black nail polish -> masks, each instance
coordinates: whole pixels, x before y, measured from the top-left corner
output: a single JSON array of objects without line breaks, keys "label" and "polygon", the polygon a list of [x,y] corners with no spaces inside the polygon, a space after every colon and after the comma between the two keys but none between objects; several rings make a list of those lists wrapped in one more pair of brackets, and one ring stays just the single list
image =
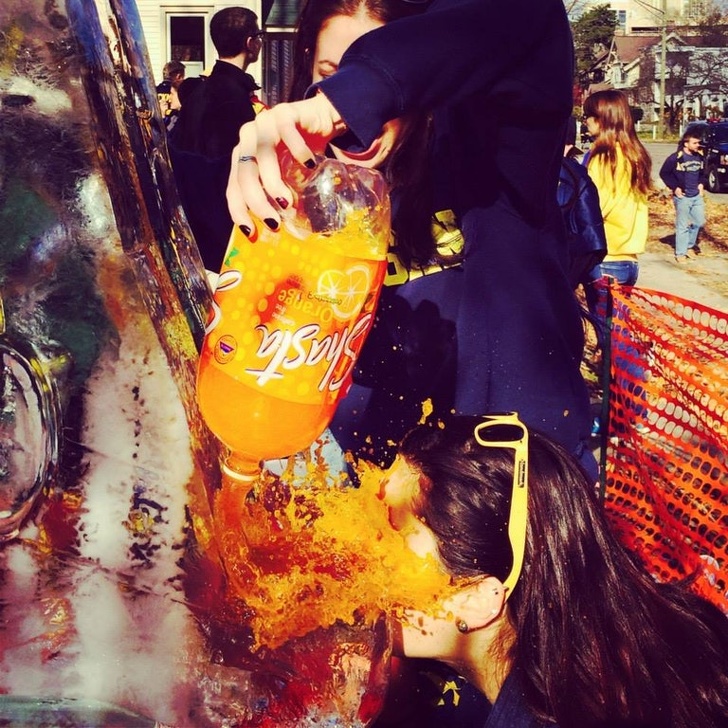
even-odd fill
[{"label": "black nail polish", "polygon": [[288,202],[285,198],[279,197],[275,199],[276,203],[284,210],[287,209],[289,203]]},{"label": "black nail polish", "polygon": [[275,219],[271,218],[265,218],[264,222],[270,229],[274,231],[278,229],[278,223]]},{"label": "black nail polish", "polygon": [[251,234],[251,228],[245,225],[239,225],[239,228],[244,235],[249,238]]},{"label": "black nail polish", "polygon": [[309,169],[315,169],[316,167],[316,163],[314,159],[309,159],[304,162],[304,165]]}]

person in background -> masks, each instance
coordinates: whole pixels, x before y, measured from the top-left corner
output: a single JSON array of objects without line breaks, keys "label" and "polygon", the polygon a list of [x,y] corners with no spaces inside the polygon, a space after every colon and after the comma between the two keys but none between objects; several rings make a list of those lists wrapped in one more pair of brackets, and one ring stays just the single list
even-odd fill
[{"label": "person in background", "polygon": [[[418,276],[407,269],[415,261],[421,264],[420,273],[440,271],[458,260],[457,254],[462,248],[462,235],[458,228],[445,222],[454,218],[453,210],[433,211],[429,203],[433,199],[431,172],[427,160],[432,138],[432,119],[429,113],[420,113],[386,122],[370,155],[349,155],[346,150],[334,145],[328,146],[327,153],[347,163],[379,169],[387,180],[395,209],[393,223],[395,238],[389,258],[394,273],[388,276],[387,287],[394,286],[394,279]],[[289,100],[294,101],[303,99],[312,83],[317,83],[335,73],[344,53],[353,41],[370,31],[395,20],[420,12],[422,7],[416,3],[403,3],[396,0],[307,0],[299,17],[293,52],[293,72]]]},{"label": "person in background", "polygon": [[210,36],[218,54],[218,59],[208,77],[187,101],[181,116],[175,142],[178,149],[203,155],[209,158],[229,157],[238,140],[238,132],[241,125],[255,117],[255,112],[250,98],[256,87],[255,81],[246,71],[247,67],[258,59],[262,46],[263,33],[259,28],[256,14],[247,8],[239,7],[227,7],[214,14],[210,22]]},{"label": "person in background", "polygon": [[694,133],[684,133],[677,150],[667,157],[660,170],[660,178],[672,192],[676,214],[675,229],[675,259],[677,263],[685,263],[699,254],[697,243],[699,231],[706,223],[704,198],[705,164],[700,144],[700,136]]},{"label": "person in background", "polygon": [[227,208],[225,191],[230,170],[230,154],[237,142],[239,127],[256,116],[251,97],[258,86],[246,68],[258,59],[263,43],[263,34],[258,25],[257,15],[251,10],[243,7],[227,7],[214,14],[210,22],[210,35],[218,54],[218,59],[209,75],[186,97],[179,113],[179,118],[169,139],[172,167],[183,207],[207,270],[214,272],[219,270],[229,239],[233,224]]},{"label": "person in background", "polygon": [[603,221],[599,201],[599,194],[586,169],[578,160],[584,153],[576,146],[577,120],[572,116],[568,124],[557,194],[557,199],[563,215],[569,247],[569,279],[573,288],[577,288],[584,279],[586,274],[602,261],[607,250]]},{"label": "person in background", "polygon": [[[728,619],[718,608],[688,591],[684,584],[657,584],[615,540],[593,488],[576,461],[552,439],[526,427],[513,413],[480,417],[453,417],[439,424],[418,426],[405,437],[393,467],[386,473],[381,489],[393,523],[416,553],[433,557],[451,577],[456,590],[443,604],[421,604],[395,620],[395,651],[410,658],[433,659],[448,666],[481,696],[480,703],[465,698],[463,681],[450,683],[434,698],[431,710],[422,704],[422,694],[399,693],[400,711],[394,723],[382,716],[376,726],[447,726],[467,703],[469,720],[463,714],[456,725],[483,728],[687,728],[728,726]],[[454,706],[451,693],[457,688],[464,700]]]},{"label": "person in background", "polygon": [[187,102],[190,98],[197,90],[200,85],[204,82],[205,78],[204,76],[196,76],[187,78],[181,83],[177,91],[177,94],[179,99],[180,107]]},{"label": "person in background", "polygon": [[185,78],[186,68],[182,62],[173,60],[165,64],[163,68],[163,81],[156,86],[156,92],[165,125],[168,130],[173,126],[177,118],[180,106],[178,95],[178,90]]},{"label": "person in background", "polygon": [[588,172],[598,190],[607,243],[607,253],[603,261],[588,274],[584,283],[589,309],[601,324],[601,337],[604,333],[607,294],[603,279],[607,277],[622,285],[631,286],[637,282],[639,271],[638,255],[645,251],[648,233],[648,194],[651,188],[651,158],[637,135],[627,98],[620,90],[603,90],[586,97],[583,107],[585,122],[593,141],[585,160]]},{"label": "person in background", "polygon": [[[337,157],[378,167],[382,153],[396,148],[389,132],[397,119],[406,124],[432,118],[432,136],[421,134],[413,141],[427,142],[426,153],[407,155],[401,141],[398,169],[386,166],[392,192],[395,243],[390,260],[391,275],[381,299],[376,322],[359,359],[353,387],[338,408],[331,430],[344,449],[381,464],[391,463],[397,440],[421,418],[424,401],[431,403],[436,416],[454,410],[463,413],[519,407],[530,424],[548,430],[597,470],[588,447],[591,424],[587,391],[578,368],[584,343],[579,307],[565,273],[569,257],[555,193],[566,123],[571,111],[572,44],[563,4],[555,0],[518,0],[507,5],[490,0],[439,0],[420,6],[424,11],[340,40],[338,55],[327,52],[329,63],[313,66],[318,74],[304,100],[277,105],[243,127],[227,192],[232,218],[248,236],[256,237],[251,212],[271,229],[278,229],[281,210],[292,202],[291,191],[282,181],[277,153],[284,144],[299,162],[311,164],[333,139]],[[446,245],[438,246],[431,233],[435,212],[446,211],[438,222]],[[308,35],[308,68],[319,48]],[[456,246],[448,252],[448,235]]]}]

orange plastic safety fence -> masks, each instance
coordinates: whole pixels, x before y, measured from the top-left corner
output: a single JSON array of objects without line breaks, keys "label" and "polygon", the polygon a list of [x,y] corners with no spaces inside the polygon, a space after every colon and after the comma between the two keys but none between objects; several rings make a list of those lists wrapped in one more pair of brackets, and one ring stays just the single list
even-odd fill
[{"label": "orange plastic safety fence", "polygon": [[726,570],[728,558],[728,314],[654,290],[613,286],[613,316],[611,364],[609,443],[607,447],[605,505],[609,518],[625,546],[636,553],[655,577],[664,582],[696,574],[693,589],[728,613],[728,590]]}]

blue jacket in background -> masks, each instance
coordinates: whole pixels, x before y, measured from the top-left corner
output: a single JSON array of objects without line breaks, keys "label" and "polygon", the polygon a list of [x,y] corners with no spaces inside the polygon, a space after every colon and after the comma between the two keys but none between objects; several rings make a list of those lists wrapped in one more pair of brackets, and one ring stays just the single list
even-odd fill
[{"label": "blue jacket in background", "polygon": [[601,263],[607,251],[606,239],[598,192],[585,167],[573,158],[563,157],[557,193],[557,198],[565,224],[569,251],[569,280],[574,288],[585,279],[586,274],[595,266]]},{"label": "blue jacket in background", "polygon": [[[684,192],[686,188],[685,179],[685,170],[683,164],[684,153],[682,149],[668,156],[665,160],[660,170],[659,175],[662,180],[669,189],[674,192],[675,188],[680,188]],[[706,172],[704,159],[703,158],[699,176],[699,184],[706,184]],[[700,151],[693,156],[703,156]]]}]

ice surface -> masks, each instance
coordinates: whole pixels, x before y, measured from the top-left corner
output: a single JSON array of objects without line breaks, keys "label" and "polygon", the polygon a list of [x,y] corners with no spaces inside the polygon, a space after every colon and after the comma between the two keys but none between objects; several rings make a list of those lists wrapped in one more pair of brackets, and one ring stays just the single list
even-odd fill
[{"label": "ice surface", "polygon": [[[0,6],[0,285],[7,330],[0,338],[0,510],[23,513],[20,534],[0,547],[0,716],[4,725],[106,725],[245,726],[366,725],[381,694],[389,643],[385,629],[331,628],[261,656],[248,653],[245,623],[214,622],[210,616],[225,584],[211,535],[209,502],[220,481],[218,447],[200,419],[194,397],[194,378],[210,297],[202,263],[177,199],[136,7],[133,2],[6,0]],[[39,400],[60,417],[54,437],[41,416]],[[17,364],[19,354],[35,362],[29,370]],[[39,472],[45,490],[35,488]]]}]

